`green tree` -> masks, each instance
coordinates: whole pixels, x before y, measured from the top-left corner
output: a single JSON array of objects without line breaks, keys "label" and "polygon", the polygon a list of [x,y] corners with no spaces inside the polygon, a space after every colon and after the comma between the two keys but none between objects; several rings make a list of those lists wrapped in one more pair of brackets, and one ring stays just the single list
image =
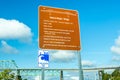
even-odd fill
[{"label": "green tree", "polygon": [[12,73],[12,71],[8,69],[4,69],[6,70],[0,72],[0,80],[3,80],[1,79],[6,80],[13,80],[14,78],[14,73]]},{"label": "green tree", "polygon": [[17,75],[16,78],[16,80],[22,80],[21,76],[19,75]]},{"label": "green tree", "polygon": [[99,77],[101,75],[102,76],[102,80],[109,80],[111,76],[111,75],[105,72],[103,71],[105,70],[101,70],[100,72],[99,70]]},{"label": "green tree", "polygon": [[110,75],[118,77],[120,76],[120,69],[118,69],[114,70],[114,72]]},{"label": "green tree", "polygon": [[104,71],[101,71],[102,75],[102,80],[120,80],[120,69],[116,69],[111,73],[113,74],[104,73]]},{"label": "green tree", "polygon": [[120,80],[120,69],[118,68],[119,69],[115,69],[113,73],[112,72],[111,77],[112,75],[111,80]]},{"label": "green tree", "polygon": [[109,80],[110,78],[110,74],[106,73],[104,73],[103,76],[103,80]]}]

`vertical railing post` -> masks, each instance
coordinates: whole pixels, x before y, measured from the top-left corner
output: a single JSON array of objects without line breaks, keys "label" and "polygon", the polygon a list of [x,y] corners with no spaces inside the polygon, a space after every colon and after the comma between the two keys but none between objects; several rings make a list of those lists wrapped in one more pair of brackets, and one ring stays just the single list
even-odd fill
[{"label": "vertical railing post", "polygon": [[60,80],[63,80],[63,71],[61,69],[60,74]]}]

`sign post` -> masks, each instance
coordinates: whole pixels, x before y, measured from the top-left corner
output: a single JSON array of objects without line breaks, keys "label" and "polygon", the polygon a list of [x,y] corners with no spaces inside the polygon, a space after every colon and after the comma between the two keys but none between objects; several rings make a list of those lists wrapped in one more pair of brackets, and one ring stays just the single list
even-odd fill
[{"label": "sign post", "polygon": [[48,67],[49,57],[48,51],[39,50],[38,55],[38,64],[40,68],[41,66],[41,71],[42,77],[41,75],[42,80],[46,80],[44,78],[45,73],[44,72],[44,68]]},{"label": "sign post", "polygon": [[79,80],[84,80],[83,73],[81,60],[81,55],[79,50],[78,53],[78,60],[79,72]]},{"label": "sign post", "polygon": [[80,30],[78,19],[78,12],[74,10],[68,10],[57,8],[53,8],[44,6],[40,6],[39,9],[39,46],[41,49],[45,49],[60,50],[73,50],[78,51],[79,72],[80,76],[79,74],[79,80],[83,80],[83,75],[81,61],[81,57],[79,52],[81,48],[80,39],[80,34],[79,30]]}]

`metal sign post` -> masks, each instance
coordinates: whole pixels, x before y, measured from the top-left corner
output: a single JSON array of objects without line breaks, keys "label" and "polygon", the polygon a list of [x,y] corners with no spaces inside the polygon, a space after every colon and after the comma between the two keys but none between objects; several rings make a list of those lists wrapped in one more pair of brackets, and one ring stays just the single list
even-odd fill
[{"label": "metal sign post", "polygon": [[41,68],[41,79],[44,80],[45,80],[44,77],[45,76],[44,73],[44,68]]},{"label": "metal sign post", "polygon": [[79,72],[79,80],[84,80],[83,73],[81,60],[81,55],[79,50],[78,53],[78,60]]},{"label": "metal sign post", "polygon": [[41,79],[44,80],[45,80],[44,77],[45,73],[44,72],[45,68],[48,67],[49,57],[48,51],[46,51],[40,50],[38,54],[38,64],[40,68],[41,66]]},{"label": "metal sign post", "polygon": [[[73,50],[78,51],[79,73],[79,80],[83,80],[83,74],[81,62],[80,50],[81,50],[80,36],[79,27],[80,29],[78,18],[79,18],[78,11],[74,10],[68,10],[59,8],[55,8],[44,6],[40,6],[39,9],[39,20],[38,18],[39,22],[39,46],[41,49],[45,49],[62,50]],[[42,70],[43,74],[42,74],[44,77],[44,70]],[[41,79],[44,80],[44,79],[45,78]]]}]

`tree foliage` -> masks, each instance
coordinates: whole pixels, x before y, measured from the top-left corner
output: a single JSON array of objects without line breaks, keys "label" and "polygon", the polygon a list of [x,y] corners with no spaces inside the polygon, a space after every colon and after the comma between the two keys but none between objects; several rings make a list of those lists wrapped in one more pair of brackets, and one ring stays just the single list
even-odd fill
[{"label": "tree foliage", "polygon": [[12,71],[8,69],[6,69],[0,72],[0,80],[13,80],[14,78],[14,73],[10,72]]},{"label": "tree foliage", "polygon": [[116,69],[111,75],[111,80],[120,80],[120,69]]},{"label": "tree foliage", "polygon": [[120,69],[116,69],[111,73],[113,74],[104,73],[104,71],[102,71],[102,80],[120,80]]},{"label": "tree foliage", "polygon": [[[21,76],[19,75],[15,76],[14,72],[13,74],[12,71],[10,69],[6,69],[0,72],[0,80],[22,80]],[[27,79],[26,78],[26,80],[27,80]]]},{"label": "tree foliage", "polygon": [[21,76],[19,75],[17,75],[16,78],[16,80],[22,80]]}]

